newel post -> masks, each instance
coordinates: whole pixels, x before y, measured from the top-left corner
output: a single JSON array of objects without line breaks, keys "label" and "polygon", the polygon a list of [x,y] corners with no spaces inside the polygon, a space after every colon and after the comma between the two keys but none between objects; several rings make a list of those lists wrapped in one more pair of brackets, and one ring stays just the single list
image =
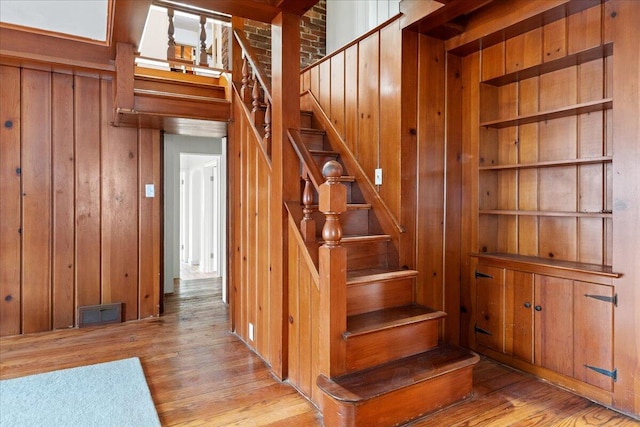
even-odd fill
[{"label": "newel post", "polygon": [[343,334],[346,330],[347,311],[346,298],[346,269],[347,257],[346,248],[341,245],[342,229],[339,219],[340,214],[347,210],[347,196],[346,187],[338,181],[343,172],[342,167],[338,162],[332,160],[326,163],[322,170],[327,181],[319,187],[319,210],[325,214],[325,222],[322,232],[324,243],[319,249],[320,314],[320,332],[321,344],[320,365],[321,373],[331,378],[345,372],[346,343],[343,338]]}]

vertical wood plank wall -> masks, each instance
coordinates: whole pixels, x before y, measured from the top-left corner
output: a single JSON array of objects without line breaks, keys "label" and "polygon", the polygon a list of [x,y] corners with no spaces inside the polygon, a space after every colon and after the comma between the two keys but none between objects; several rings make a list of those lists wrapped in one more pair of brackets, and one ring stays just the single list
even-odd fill
[{"label": "vertical wood plank wall", "polygon": [[156,195],[160,194],[160,131],[115,128],[110,125],[112,110],[112,80],[94,75],[76,75],[0,65],[0,118],[2,124],[0,150],[0,305],[0,332],[2,336],[45,331],[76,326],[78,306],[115,302],[123,302],[123,320],[130,320],[159,314],[159,273],[160,199],[144,197],[144,184],[156,184]]},{"label": "vertical wood plank wall", "polygon": [[316,379],[320,373],[320,353],[319,342],[320,322],[320,295],[318,277],[318,273],[314,266],[309,264],[310,258],[303,254],[307,251],[295,222],[290,217],[288,231],[289,235],[288,244],[288,281],[294,286],[290,286],[288,302],[289,324],[288,344],[289,352],[289,382],[318,405],[320,404],[320,393],[316,383]]},{"label": "vertical wood plank wall", "polygon": [[[230,264],[232,268],[230,280],[233,302],[234,331],[270,364],[277,363],[271,356],[273,348],[282,348],[282,342],[271,342],[270,328],[283,328],[278,320],[280,316],[269,309],[273,283],[271,276],[272,257],[280,258],[269,251],[272,199],[271,195],[272,175],[272,166],[261,145],[259,137],[245,113],[243,105],[237,93],[234,92],[234,124],[232,128],[233,138],[229,138],[229,155],[240,160],[236,162],[230,162],[229,178],[230,188],[230,209],[233,213],[234,222],[230,224],[230,240],[233,244]],[[253,338],[249,334],[250,323],[253,330]]]},{"label": "vertical wood plank wall", "polygon": [[374,183],[374,169],[383,168],[383,185],[376,187],[396,218],[400,218],[401,204],[401,177],[403,166],[400,161],[401,107],[401,92],[397,87],[402,71],[402,35],[398,19],[369,33],[355,43],[303,71],[300,80],[301,92],[310,91],[318,101],[338,132],[361,165],[370,181]]}]

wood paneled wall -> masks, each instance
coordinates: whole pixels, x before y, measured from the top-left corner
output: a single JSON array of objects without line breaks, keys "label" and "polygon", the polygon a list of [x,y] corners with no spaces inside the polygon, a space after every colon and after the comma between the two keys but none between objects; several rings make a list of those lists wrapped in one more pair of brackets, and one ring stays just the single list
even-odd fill
[{"label": "wood paneled wall", "polygon": [[[278,323],[279,314],[273,312],[270,308],[273,284],[271,263],[281,259],[280,254],[272,254],[269,248],[271,238],[270,223],[272,204],[282,205],[272,197],[272,165],[261,143],[261,139],[248,117],[249,113],[236,92],[234,92],[234,110],[235,124],[231,130],[229,152],[232,157],[240,161],[229,161],[230,218],[234,221],[230,224],[231,258],[231,292],[233,311],[233,330],[251,347],[269,363],[272,363],[271,351],[276,348],[276,354],[282,347],[281,343],[272,341],[272,329],[282,327]],[[249,334],[250,327],[253,331],[253,337]]]},{"label": "wood paneled wall", "polygon": [[383,184],[377,189],[397,219],[401,216],[401,185],[402,165],[399,147],[401,135],[401,92],[398,87],[403,68],[402,33],[398,19],[394,19],[302,72],[301,79],[301,92],[310,91],[316,98],[340,135],[361,165],[370,181],[374,183],[374,170],[381,167],[383,171]]},{"label": "wood paneled wall", "polygon": [[288,309],[289,317],[289,332],[288,336],[289,350],[289,382],[313,401],[316,405],[320,405],[320,392],[315,381],[320,373],[320,331],[321,327],[319,279],[317,269],[312,263],[295,221],[290,215],[288,233],[288,280],[290,284]]},{"label": "wood paneled wall", "polygon": [[[109,77],[70,74],[0,65],[0,118],[2,123],[0,149],[0,292],[0,336],[72,327],[77,325],[77,307],[114,302],[123,302],[123,321],[158,315],[160,280],[160,131],[115,128],[110,125],[112,112],[112,83]],[[156,198],[145,198],[145,184],[156,184]]]}]

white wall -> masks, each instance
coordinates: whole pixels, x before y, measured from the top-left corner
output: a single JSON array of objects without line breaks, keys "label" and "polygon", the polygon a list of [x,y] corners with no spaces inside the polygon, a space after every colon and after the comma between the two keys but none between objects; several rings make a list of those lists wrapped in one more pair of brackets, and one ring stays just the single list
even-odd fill
[{"label": "white wall", "polygon": [[[186,136],[165,134],[164,139],[164,287],[165,293],[173,292],[173,284],[174,278],[179,278],[180,264],[179,252],[180,248],[180,153],[202,154],[221,155],[221,176],[226,177],[226,145],[221,138],[207,138]],[[221,275],[223,279],[223,293],[226,287],[226,258],[221,258]],[[226,179],[221,179],[221,194],[226,195]],[[225,226],[222,226],[223,233],[220,237],[222,242],[226,242]],[[221,215],[222,224],[226,224],[226,216]],[[221,199],[226,200],[225,196]]]},{"label": "white wall", "polygon": [[399,4],[400,0],[327,0],[326,13],[327,13],[326,24],[326,52],[329,54],[340,48],[399,13]]}]

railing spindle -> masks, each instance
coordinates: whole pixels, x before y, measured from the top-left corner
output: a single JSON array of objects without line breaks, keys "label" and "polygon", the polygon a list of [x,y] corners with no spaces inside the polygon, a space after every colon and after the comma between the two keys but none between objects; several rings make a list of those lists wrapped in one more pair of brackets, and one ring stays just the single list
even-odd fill
[{"label": "railing spindle", "polygon": [[264,124],[265,134],[263,140],[269,154],[271,153],[271,103],[266,99],[266,108],[264,118]]},{"label": "railing spindle", "polygon": [[206,16],[200,14],[200,45],[199,66],[208,66],[206,47],[206,30],[205,26],[206,22]]},{"label": "railing spindle", "polygon": [[302,196],[303,210],[303,218],[300,225],[301,233],[305,242],[314,242],[316,238],[316,225],[315,221],[312,217],[313,210],[312,207],[314,199],[313,194],[313,186],[308,171],[305,170],[304,177],[305,182]]},{"label": "railing spindle", "polygon": [[176,58],[175,53],[175,46],[176,44],[174,36],[175,29],[174,26],[174,10],[171,8],[167,8],[167,13],[169,22],[168,31],[168,38],[167,57],[168,61]]},{"label": "railing spindle", "polygon": [[250,97],[249,96],[249,85],[250,79],[249,64],[246,56],[243,57],[242,74],[241,99],[245,102],[249,102]]}]

